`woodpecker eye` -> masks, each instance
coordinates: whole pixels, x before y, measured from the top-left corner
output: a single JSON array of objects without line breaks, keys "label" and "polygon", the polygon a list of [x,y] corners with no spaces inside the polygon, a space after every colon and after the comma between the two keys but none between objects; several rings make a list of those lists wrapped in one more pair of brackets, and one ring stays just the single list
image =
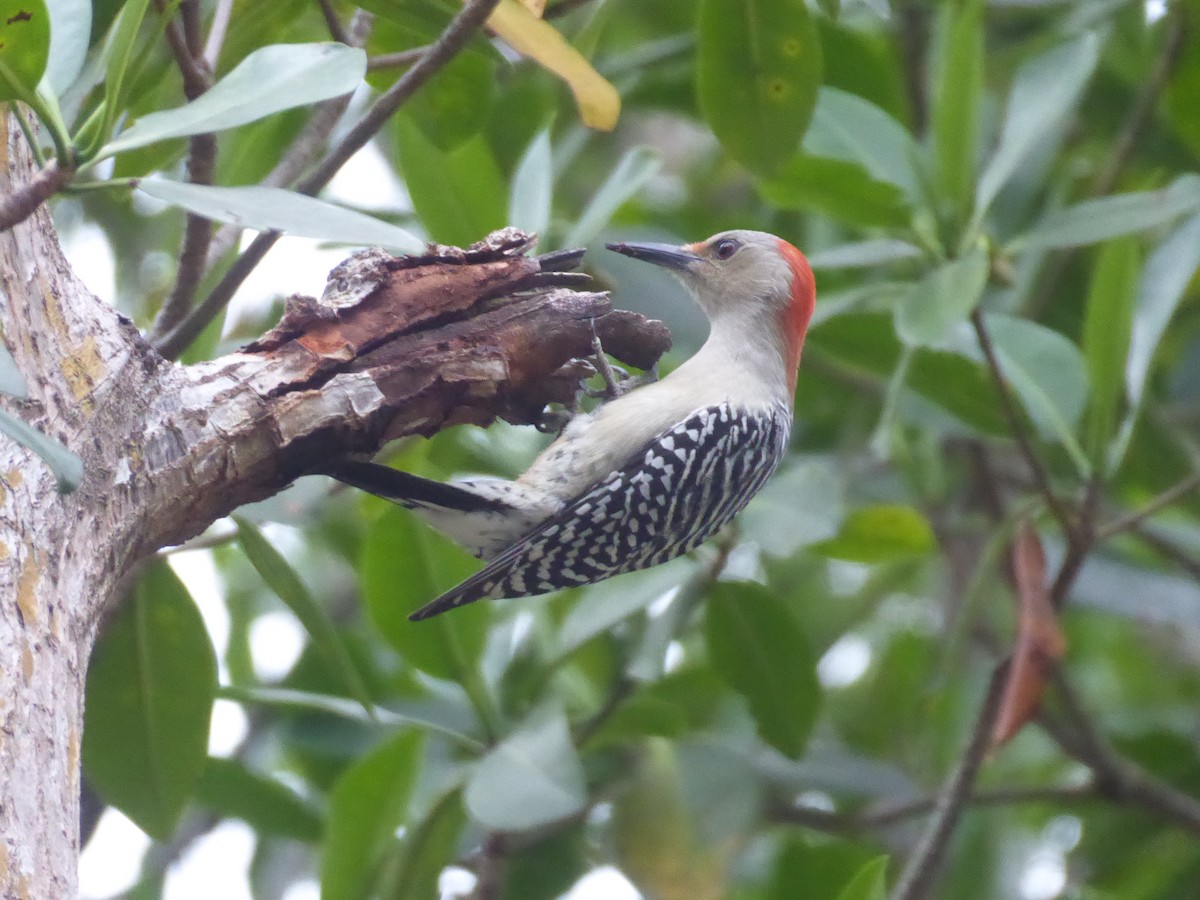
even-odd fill
[{"label": "woodpecker eye", "polygon": [[735,253],[739,246],[735,240],[727,238],[719,241],[714,248],[716,258],[720,260],[727,260]]}]

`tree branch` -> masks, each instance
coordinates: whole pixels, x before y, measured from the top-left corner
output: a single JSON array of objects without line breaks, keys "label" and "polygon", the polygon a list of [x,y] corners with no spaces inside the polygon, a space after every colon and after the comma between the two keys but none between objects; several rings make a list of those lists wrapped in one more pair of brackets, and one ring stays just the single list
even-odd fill
[{"label": "tree branch", "polygon": [[60,168],[57,161],[51,161],[32,178],[18,189],[0,198],[0,232],[3,232],[24,221],[43,203],[70,181],[74,174],[72,169]]},{"label": "tree branch", "polygon": [[987,364],[1000,396],[1003,413],[1040,493],[1046,501],[1048,507],[1060,524],[1069,542],[1074,540],[1076,529],[1068,510],[1051,486],[1048,474],[1034,447],[1025,427],[1023,418],[1003,372],[993,342],[984,322],[982,311],[977,306],[970,317]]},{"label": "tree branch", "polygon": [[[450,23],[439,38],[413,67],[402,76],[341,139],[316,168],[296,186],[300,193],[314,195],[322,189],[351,156],[365,145],[403,104],[441,68],[464,48],[473,34],[487,19],[500,0],[471,0]],[[241,284],[280,236],[279,232],[260,233],[207,297],[184,319],[156,345],[164,356],[172,359],[191,343],[229,302]]]},{"label": "tree branch", "polygon": [[1157,496],[1138,509],[1115,519],[1097,529],[1096,536],[1097,541],[1103,541],[1120,533],[1134,528],[1158,512],[1170,506],[1188,494],[1200,487],[1200,471],[1195,471],[1187,478]]},{"label": "tree branch", "polygon": [[1005,683],[1006,662],[994,669],[968,745],[957,767],[937,797],[932,818],[917,847],[909,859],[892,895],[892,900],[918,900],[927,896],[939,873],[946,848],[964,808],[968,804],[978,770],[991,744],[994,725]]}]

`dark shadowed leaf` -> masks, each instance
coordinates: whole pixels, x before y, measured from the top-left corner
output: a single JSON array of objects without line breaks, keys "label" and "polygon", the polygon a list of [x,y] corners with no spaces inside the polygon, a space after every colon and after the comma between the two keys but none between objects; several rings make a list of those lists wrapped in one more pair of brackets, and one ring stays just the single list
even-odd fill
[{"label": "dark shadowed leaf", "polygon": [[391,507],[374,522],[363,550],[360,571],[362,593],[374,625],[409,664],[435,677],[461,682],[471,679],[485,644],[490,613],[489,602],[482,601],[421,622],[410,622],[407,615],[472,573],[478,565],[464,551],[417,521],[409,511]]},{"label": "dark shadowed leaf", "polygon": [[281,782],[251,770],[238,760],[210,757],[196,787],[196,801],[222,817],[242,819],[261,834],[275,835],[309,843],[320,840],[323,830],[323,819],[318,809]]},{"label": "dark shadowed leaf", "polygon": [[83,755],[86,776],[106,801],[120,809],[150,835],[162,841],[170,837],[185,803],[206,766],[210,716],[217,685],[216,658],[203,621],[183,584],[164,561],[157,562],[144,572],[131,597],[120,606],[93,654],[88,673]]},{"label": "dark shadowed leaf", "polygon": [[336,42],[266,46],[251,54],[209,90],[184,106],[143,116],[99,151],[98,159],[167,139],[223,130],[248,123],[288,108],[317,102],[347,93],[361,82],[366,66],[366,56],[362,50]]},{"label": "dark shadowed leaf", "polygon": [[397,829],[405,823],[409,800],[420,764],[421,738],[416,731],[406,730],[385,741],[345,771],[337,781],[330,796],[325,845],[321,867],[321,895],[324,900],[357,900],[370,894],[382,859],[395,842]]},{"label": "dark shadowed leaf", "polygon": [[485,54],[476,52],[464,52],[455,57],[432,77],[428,83],[412,97],[406,108],[432,143],[444,152],[453,150],[479,131],[485,123],[494,98],[495,72],[494,60]]},{"label": "dark shadowed leaf", "polygon": [[29,102],[46,69],[50,49],[51,33],[50,15],[44,0],[0,0],[0,100],[20,99]]},{"label": "dark shadowed leaf", "polygon": [[438,149],[409,115],[402,113],[395,118],[396,149],[402,175],[419,219],[434,241],[465,247],[505,224],[507,200],[507,188],[491,150],[482,134],[476,134],[448,153]]},{"label": "dark shadowed leaf", "polygon": [[1062,121],[1075,105],[1091,77],[1099,57],[1100,41],[1097,35],[1089,32],[1027,61],[1017,71],[1009,97],[999,144],[984,170],[976,189],[975,216],[981,218],[1001,189],[1036,145],[1045,141],[1047,132],[1062,127]]},{"label": "dark shadowed leaf", "polygon": [[857,509],[846,517],[837,536],[816,546],[816,550],[830,557],[865,563],[875,563],[927,554],[935,548],[936,543],[930,523],[917,511],[909,507],[894,505],[878,505]]},{"label": "dark shadowed leaf", "polygon": [[727,683],[746,699],[761,738],[786,755],[794,758],[803,753],[814,723],[820,697],[813,653],[798,623],[786,605],[761,585],[750,582],[719,582],[710,592],[706,606],[705,639],[711,664]]},{"label": "dark shadowed leaf", "polygon": [[424,250],[424,243],[409,232],[383,221],[346,208],[284,189],[259,186],[219,187],[156,179],[139,182],[138,189],[148,195],[212,220],[258,230],[279,230],[292,235],[358,245],[379,246],[407,253],[418,253]]},{"label": "dark shadowed leaf", "polygon": [[911,214],[902,191],[892,184],[872,179],[860,165],[848,161],[819,156],[797,155],[788,160],[776,175],[757,184],[759,193],[771,203],[780,208],[822,212],[836,219],[864,227],[903,228],[910,222]]},{"label": "dark shadowed leaf", "polygon": [[467,809],[474,819],[489,829],[500,831],[520,831],[548,825],[576,814],[584,808],[587,799],[583,769],[572,742],[565,717],[559,712],[538,711],[481,760],[468,781],[464,797]]},{"label": "dark shadowed leaf", "polygon": [[455,860],[458,842],[467,820],[462,801],[461,790],[457,786],[438,799],[420,822],[406,827],[398,856],[386,876],[384,896],[400,898],[431,898],[439,896],[438,881],[444,868]]},{"label": "dark shadowed leaf", "polygon": [[728,153],[756,173],[770,175],[795,151],[812,116],[822,72],[821,49],[818,34],[804,0],[702,0],[699,7],[697,57],[697,94],[703,115]]},{"label": "dark shadowed leaf", "polygon": [[372,700],[364,682],[350,654],[325,608],[316,600],[287,560],[269,543],[256,526],[242,517],[234,517],[238,527],[238,542],[246,556],[265,583],[288,607],[298,618],[316,647],[349,694],[355,697],[368,712],[373,708]]}]

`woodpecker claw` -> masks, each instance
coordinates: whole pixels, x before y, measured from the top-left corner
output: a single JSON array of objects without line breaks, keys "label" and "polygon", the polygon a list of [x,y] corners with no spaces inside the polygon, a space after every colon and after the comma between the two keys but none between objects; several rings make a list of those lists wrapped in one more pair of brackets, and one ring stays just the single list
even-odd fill
[{"label": "woodpecker claw", "polygon": [[594,319],[590,320],[592,335],[592,348],[595,368],[599,375],[603,378],[605,385],[604,391],[596,393],[589,392],[589,396],[595,396],[604,397],[610,400],[616,399],[628,390],[625,384],[629,378],[628,374],[622,370],[623,379],[618,380],[613,367],[606,355],[600,338],[596,330]]}]

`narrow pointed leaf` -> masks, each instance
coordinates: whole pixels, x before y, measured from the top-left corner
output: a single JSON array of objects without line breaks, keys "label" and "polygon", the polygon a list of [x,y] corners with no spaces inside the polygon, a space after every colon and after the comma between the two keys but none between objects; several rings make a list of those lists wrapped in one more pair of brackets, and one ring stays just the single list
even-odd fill
[{"label": "narrow pointed leaf", "polygon": [[129,600],[120,606],[93,654],[88,673],[82,762],[89,781],[105,800],[121,810],[150,835],[162,841],[170,837],[184,805],[205,768],[211,711],[217,685],[216,658],[202,618],[182,583],[165,562],[158,561],[145,571]]},{"label": "narrow pointed leaf", "polygon": [[572,742],[565,717],[560,713],[536,713],[522,727],[504,740],[480,761],[466,786],[465,799],[467,810],[475,820],[487,828],[502,832],[527,830],[552,824],[579,813],[585,807],[587,799],[582,766]]},{"label": "narrow pointed leaf", "polygon": [[56,477],[58,490],[62,493],[69,493],[78,487],[84,477],[84,467],[81,458],[61,444],[5,410],[0,408],[0,431],[37,454],[49,467]]},{"label": "narrow pointed leaf", "polygon": [[360,49],[333,42],[267,46],[254,52],[204,94],[183,107],[145,115],[99,151],[98,159],[167,139],[223,130],[245,124],[283,110],[339,96],[352,90],[361,82],[366,69],[366,54]]},{"label": "narrow pointed leaf", "polygon": [[731,156],[758,174],[771,175],[795,152],[812,116],[822,76],[821,44],[805,0],[702,0],[699,7],[697,57],[697,94],[702,113],[718,139]]},{"label": "narrow pointed leaf", "polygon": [[963,3],[944,6],[950,21],[943,31],[943,45],[940,49],[938,71],[933,81],[932,128],[938,185],[943,196],[952,201],[965,220],[974,183],[979,130],[980,107],[983,89],[984,48],[982,22],[982,0],[967,0]]},{"label": "narrow pointed leaf", "polygon": [[872,179],[860,165],[843,160],[800,154],[787,161],[776,175],[757,184],[760,194],[777,208],[821,212],[841,221],[864,227],[904,228],[911,221],[912,213],[902,191],[893,184]]},{"label": "narrow pointed leaf", "polygon": [[846,516],[836,536],[817,545],[814,550],[829,557],[863,563],[876,563],[927,555],[935,549],[936,543],[931,525],[920,512],[910,507],[895,505],[877,505],[857,509]]},{"label": "narrow pointed leaf", "polygon": [[263,231],[276,230],[296,236],[307,237],[354,245],[379,246],[407,253],[422,253],[426,245],[409,232],[383,221],[349,209],[284,189],[260,186],[220,187],[156,179],[139,182],[138,188],[143,193],[215,221]]},{"label": "narrow pointed leaf", "polygon": [[44,0],[0,0],[0,100],[20,99],[28,101],[45,72],[50,51],[51,31],[50,15]]},{"label": "narrow pointed leaf", "polygon": [[1104,450],[1111,436],[1125,393],[1125,371],[1129,349],[1139,264],[1138,246],[1132,239],[1108,242],[1100,250],[1094,270],[1086,309],[1083,333],[1083,346],[1091,387],[1086,446],[1094,466],[1103,464]]},{"label": "narrow pointed leaf", "polygon": [[1032,231],[1012,242],[1009,251],[1017,249],[1078,246],[1138,232],[1169,223],[1183,215],[1190,215],[1200,209],[1200,175],[1188,174],[1178,178],[1170,185],[1160,190],[1121,194],[1083,202],[1050,214]]},{"label": "narrow pointed leaf", "polygon": [[1100,40],[1096,34],[1089,32],[1024,63],[1017,72],[1009,97],[999,144],[984,170],[976,189],[975,205],[977,218],[982,217],[1001,189],[1036,145],[1045,141],[1047,132],[1062,127],[1062,122],[1075,105],[1091,77],[1099,58]]},{"label": "narrow pointed leaf", "polygon": [[28,387],[23,374],[20,370],[1,337],[0,338],[0,392],[21,399],[26,399],[28,395]]},{"label": "narrow pointed leaf", "polygon": [[316,647],[349,694],[355,697],[369,713],[373,708],[373,702],[360,674],[328,613],[314,598],[293,568],[252,523],[242,517],[234,517],[238,527],[238,542],[246,556],[265,583],[288,607],[298,618]]},{"label": "narrow pointed leaf", "polygon": [[250,770],[237,759],[210,758],[196,787],[196,801],[224,818],[240,818],[262,835],[275,835],[309,843],[319,840],[323,831],[323,819],[318,809],[280,781]]},{"label": "narrow pointed leaf", "polygon": [[886,900],[886,874],[888,857],[882,856],[871,861],[858,872],[837,896],[836,900]]},{"label": "narrow pointed leaf", "polygon": [[845,269],[862,268],[917,258],[923,256],[923,251],[918,247],[907,242],[893,239],[877,239],[832,247],[807,254],[809,262],[814,269]]},{"label": "narrow pointed leaf", "polygon": [[508,213],[509,224],[531,234],[536,234],[544,240],[550,221],[553,192],[553,171],[551,145],[549,128],[538,133],[523,154],[514,174],[511,185]]},{"label": "narrow pointed leaf", "polygon": [[897,333],[903,342],[911,346],[938,347],[946,342],[958,326],[965,322],[980,300],[988,277],[988,256],[985,248],[977,247],[965,256],[945,264],[934,270],[910,290],[895,308],[895,322]]},{"label": "narrow pointed leaf", "polygon": [[609,222],[620,207],[637,193],[661,168],[662,161],[653,151],[643,147],[634,147],[625,154],[592,199],[587,208],[563,240],[564,247],[581,247],[590,242]]},{"label": "narrow pointed leaf", "polygon": [[415,731],[402,731],[377,747],[343,773],[330,794],[326,839],[321,865],[321,895],[324,900],[356,900],[373,894],[372,888],[379,863],[395,841],[396,830],[405,823],[406,813],[420,763],[422,740]]},{"label": "narrow pointed leaf", "polygon": [[784,604],[763,586],[749,582],[719,582],[710,592],[706,607],[705,636],[710,662],[723,680],[746,699],[760,735],[766,742],[789,757],[799,757],[805,749],[815,721],[820,695],[813,653],[798,623]]}]

